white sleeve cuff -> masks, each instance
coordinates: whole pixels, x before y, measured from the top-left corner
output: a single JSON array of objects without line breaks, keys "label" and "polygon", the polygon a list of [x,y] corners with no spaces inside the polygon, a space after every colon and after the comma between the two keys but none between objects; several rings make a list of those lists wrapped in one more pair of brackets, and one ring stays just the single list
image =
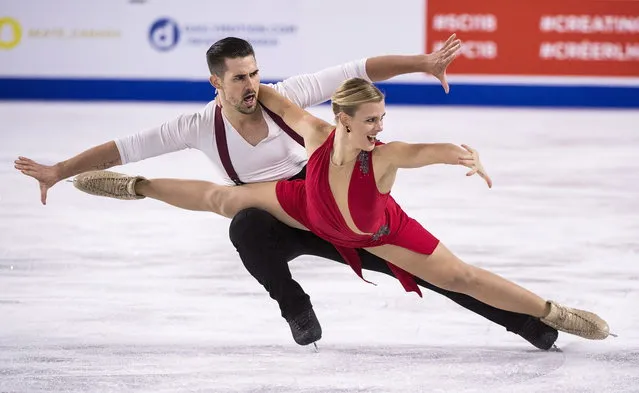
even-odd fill
[{"label": "white sleeve cuff", "polygon": [[121,162],[122,165],[126,164],[130,162],[128,159],[127,155],[125,154],[125,150],[124,148],[122,139],[119,138],[114,140],[114,144],[115,143],[119,153]]}]

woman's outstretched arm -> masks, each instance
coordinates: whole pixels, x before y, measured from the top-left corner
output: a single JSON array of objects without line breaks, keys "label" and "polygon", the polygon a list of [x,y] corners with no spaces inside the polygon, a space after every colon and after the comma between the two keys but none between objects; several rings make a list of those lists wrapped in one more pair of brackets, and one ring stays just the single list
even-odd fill
[{"label": "woman's outstretched arm", "polygon": [[475,149],[463,144],[459,146],[449,143],[412,144],[400,142],[391,142],[379,147],[379,157],[383,159],[387,164],[387,171],[395,171],[400,168],[417,168],[435,164],[461,165],[472,169],[465,175],[470,176],[477,174],[484,179],[489,187],[492,187],[492,181],[485,171],[479,158],[479,154]]}]

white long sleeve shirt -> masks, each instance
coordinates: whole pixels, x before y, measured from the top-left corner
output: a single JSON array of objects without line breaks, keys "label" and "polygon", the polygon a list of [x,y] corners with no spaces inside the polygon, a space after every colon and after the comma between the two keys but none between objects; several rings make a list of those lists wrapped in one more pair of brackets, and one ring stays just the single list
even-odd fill
[{"label": "white long sleeve shirt", "polygon": [[[215,138],[215,102],[211,101],[201,110],[194,113],[184,114],[157,127],[115,140],[123,164],[129,163],[189,148],[201,150],[213,164],[218,176],[230,185],[234,184],[225,171],[220,159]],[[262,111],[269,128],[268,136],[255,146],[250,145],[237,131],[223,115],[228,148],[232,164],[239,178],[246,183],[280,180],[290,178],[302,170],[307,161],[305,149],[297,143],[266,114]],[[370,80],[365,69],[366,58],[338,66],[328,68],[312,74],[305,74],[288,78],[271,86],[302,108],[325,102],[344,80],[354,77],[358,77]]]}]

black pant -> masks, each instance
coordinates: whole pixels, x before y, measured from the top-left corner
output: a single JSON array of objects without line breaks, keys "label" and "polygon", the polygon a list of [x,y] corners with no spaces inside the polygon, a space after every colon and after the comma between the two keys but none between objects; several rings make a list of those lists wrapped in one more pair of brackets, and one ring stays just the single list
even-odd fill
[{"label": "black pant", "polygon": [[[280,306],[282,317],[286,318],[293,317],[311,306],[310,298],[292,277],[287,263],[300,255],[314,255],[346,264],[333,245],[310,232],[292,228],[280,222],[267,212],[254,208],[250,208],[240,212],[233,218],[229,230],[231,239],[248,271],[263,285],[270,295]],[[533,317],[522,314],[501,310],[481,302],[469,296],[441,289],[415,276],[418,285],[443,295],[465,308],[478,314],[498,324],[515,333],[519,333],[524,323]],[[363,250],[358,250],[362,263],[362,268],[394,276],[385,261]]]}]

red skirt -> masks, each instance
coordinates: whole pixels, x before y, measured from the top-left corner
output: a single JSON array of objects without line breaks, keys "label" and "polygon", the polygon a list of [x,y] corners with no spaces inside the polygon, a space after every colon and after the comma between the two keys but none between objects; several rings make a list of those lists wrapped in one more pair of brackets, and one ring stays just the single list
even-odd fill
[{"label": "red skirt", "polygon": [[[308,208],[305,181],[301,180],[279,181],[276,186],[276,194],[279,202],[284,211],[319,237],[333,244],[345,260],[363,280],[361,261],[356,249],[374,247],[391,244],[422,254],[431,255],[439,243],[439,240],[403,211],[393,198],[389,198],[385,208],[386,222],[384,231],[374,236],[353,233],[348,227],[340,228],[339,232],[324,230],[325,224],[319,220],[311,220]],[[415,292],[422,296],[421,292],[414,279],[413,275],[396,266],[390,261],[386,261],[396,277],[402,284],[405,290],[409,292]]]}]

